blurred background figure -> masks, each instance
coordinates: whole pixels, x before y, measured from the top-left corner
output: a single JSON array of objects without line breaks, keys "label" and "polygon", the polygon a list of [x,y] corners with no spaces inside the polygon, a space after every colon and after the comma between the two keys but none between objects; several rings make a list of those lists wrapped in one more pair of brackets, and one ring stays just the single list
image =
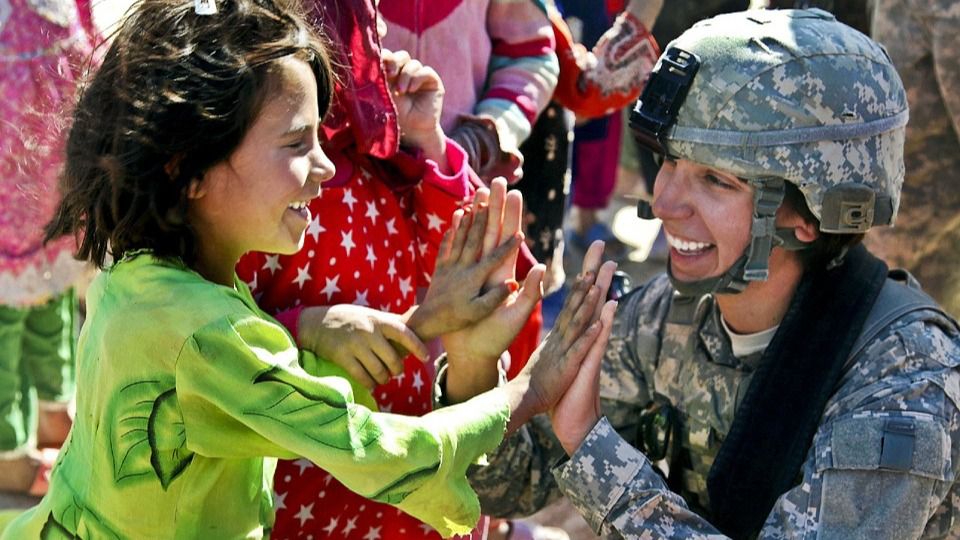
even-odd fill
[{"label": "blurred background figure", "polygon": [[960,3],[953,1],[875,0],[871,20],[872,37],[884,45],[904,83],[910,108],[904,152],[905,172],[901,208],[896,227],[872,232],[866,238],[869,247],[893,266],[905,267],[923,284],[924,290],[954,316],[960,315],[960,192],[954,182],[960,180],[960,42]]},{"label": "blurred background figure", "polygon": [[89,0],[0,0],[0,195],[0,490],[41,496],[47,489],[46,475],[56,454],[38,452],[38,447],[60,447],[72,425],[67,407],[73,393],[75,296],[70,287],[86,273],[86,267],[73,259],[74,241],[68,238],[43,246],[43,229],[58,201],[57,180],[63,160],[63,139],[77,80],[89,65],[94,33]]}]

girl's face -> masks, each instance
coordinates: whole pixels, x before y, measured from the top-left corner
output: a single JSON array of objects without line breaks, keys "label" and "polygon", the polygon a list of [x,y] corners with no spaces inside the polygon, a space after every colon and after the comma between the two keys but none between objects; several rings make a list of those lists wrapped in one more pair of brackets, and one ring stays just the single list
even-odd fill
[{"label": "girl's face", "polygon": [[[226,256],[237,257],[251,250],[287,254],[294,253],[302,246],[305,230],[311,219],[306,203],[320,194],[320,184],[334,176],[334,166],[320,147],[318,133],[320,123],[316,81],[308,63],[289,56],[279,61],[272,75],[273,79],[259,114],[235,151],[225,160],[210,168],[191,194],[192,224],[197,231],[201,250],[213,250]],[[204,247],[204,242],[216,244]]]},{"label": "girl's face", "polygon": [[675,278],[685,283],[718,276],[729,269],[743,253],[749,243],[753,206],[753,188],[733,175],[682,159],[674,161],[669,159],[664,162],[656,179],[653,196],[653,212],[662,221],[668,243],[671,268]]}]

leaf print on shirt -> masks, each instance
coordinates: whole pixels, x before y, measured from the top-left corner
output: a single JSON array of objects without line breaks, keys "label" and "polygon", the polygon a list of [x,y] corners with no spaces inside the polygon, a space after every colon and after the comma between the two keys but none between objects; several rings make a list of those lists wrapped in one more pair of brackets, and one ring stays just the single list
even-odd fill
[{"label": "leaf print on shirt", "polygon": [[119,418],[111,438],[111,448],[115,482],[119,483],[128,479],[152,475],[159,480],[165,491],[193,460],[194,453],[186,448],[186,435],[173,384],[164,385],[158,381],[139,381],[126,386],[119,393],[112,406],[118,408],[114,417]]},{"label": "leaf print on shirt", "polygon": [[55,519],[52,513],[51,513],[40,532],[39,536],[40,540],[74,540],[80,538],[73,534],[65,527]]}]

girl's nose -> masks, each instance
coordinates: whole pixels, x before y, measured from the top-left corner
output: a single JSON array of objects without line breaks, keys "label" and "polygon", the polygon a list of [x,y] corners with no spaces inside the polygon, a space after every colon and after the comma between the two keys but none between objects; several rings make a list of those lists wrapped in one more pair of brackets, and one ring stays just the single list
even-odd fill
[{"label": "girl's nose", "polygon": [[319,183],[329,180],[335,175],[336,170],[335,166],[323,150],[321,146],[317,143],[313,153],[311,169],[311,179]]}]

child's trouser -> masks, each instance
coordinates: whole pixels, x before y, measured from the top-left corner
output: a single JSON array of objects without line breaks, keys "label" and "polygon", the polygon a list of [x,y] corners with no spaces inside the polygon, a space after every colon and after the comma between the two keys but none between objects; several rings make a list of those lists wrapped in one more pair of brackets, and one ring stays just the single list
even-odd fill
[{"label": "child's trouser", "polygon": [[66,403],[72,398],[75,380],[74,351],[74,329],[75,297],[72,290],[42,305],[26,308],[19,308],[0,305],[0,453],[34,445],[35,439],[39,402]]}]

